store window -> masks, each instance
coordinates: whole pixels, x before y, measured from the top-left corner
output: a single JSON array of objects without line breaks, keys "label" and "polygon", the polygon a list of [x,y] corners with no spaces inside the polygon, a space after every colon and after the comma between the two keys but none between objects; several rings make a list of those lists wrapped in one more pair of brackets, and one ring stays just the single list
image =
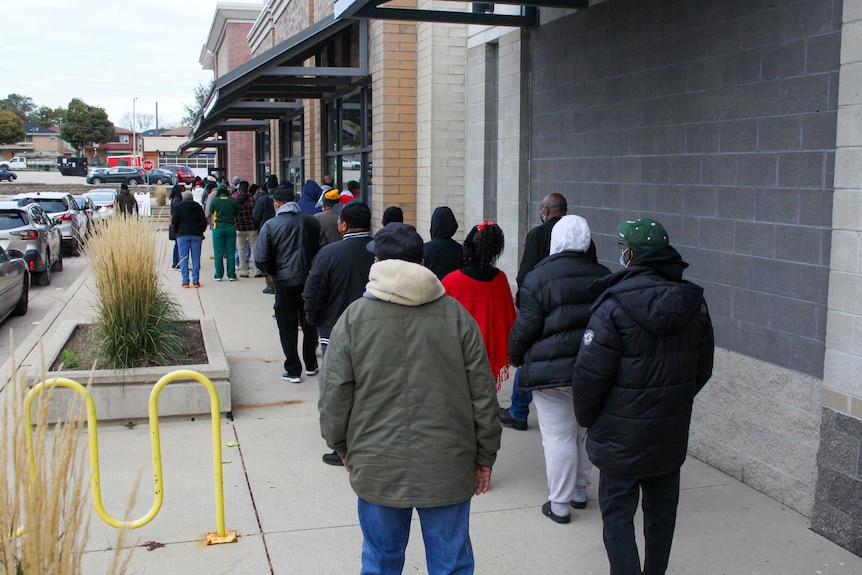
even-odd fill
[{"label": "store window", "polygon": [[295,189],[300,190],[305,180],[304,167],[304,115],[299,115],[282,121],[280,133],[282,138],[282,172],[279,176],[287,179],[294,184]]},{"label": "store window", "polygon": [[372,165],[371,161],[372,139],[371,114],[371,89],[367,85],[352,93],[327,102],[324,109],[326,163],[325,168],[326,173],[333,175],[340,189],[346,189],[348,181],[354,180],[359,182],[361,198],[368,203],[371,203],[372,181]]},{"label": "store window", "polygon": [[270,134],[270,128],[256,132],[255,137],[256,152],[255,156],[257,160],[256,169],[256,177],[258,182],[265,182],[271,172],[271,157]]}]

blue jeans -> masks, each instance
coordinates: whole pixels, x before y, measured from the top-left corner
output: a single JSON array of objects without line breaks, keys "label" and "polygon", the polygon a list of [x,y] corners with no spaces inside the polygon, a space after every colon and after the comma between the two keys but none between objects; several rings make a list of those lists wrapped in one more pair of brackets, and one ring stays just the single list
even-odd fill
[{"label": "blue jeans", "polygon": [[180,266],[183,284],[189,284],[189,263],[191,259],[193,283],[199,283],[200,275],[200,259],[202,242],[203,238],[200,236],[181,236],[177,238],[176,244],[179,250]]},{"label": "blue jeans", "polygon": [[[474,574],[474,560],[469,534],[470,499],[463,503],[441,507],[417,508],[426,550],[426,562],[429,575],[457,575]],[[409,537],[412,508],[394,508],[377,505],[358,498],[358,515],[363,535],[362,564],[360,575],[398,575],[402,573],[405,560],[405,552]]]},{"label": "blue jeans", "polygon": [[521,420],[527,420],[529,413],[529,407],[532,400],[532,393],[529,391],[520,391],[518,383],[519,380],[520,368],[517,368],[513,380],[513,389],[511,397],[511,404],[509,408],[509,413],[511,417]]}]

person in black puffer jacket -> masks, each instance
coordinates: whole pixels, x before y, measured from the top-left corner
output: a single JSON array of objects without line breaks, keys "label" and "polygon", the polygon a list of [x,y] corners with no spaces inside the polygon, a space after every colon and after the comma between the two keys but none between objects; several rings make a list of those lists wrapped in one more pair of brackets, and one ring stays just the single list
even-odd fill
[{"label": "person in black puffer jacket", "polygon": [[550,500],[542,507],[543,513],[555,522],[566,523],[570,520],[569,506],[581,509],[587,506],[586,492],[592,468],[584,446],[585,429],[577,425],[572,408],[572,373],[581,339],[590,317],[590,308],[597,295],[589,290],[595,279],[611,274],[609,269],[593,261],[587,252],[591,244],[590,229],[585,219],[575,215],[567,215],[560,218],[551,231],[549,256],[541,261],[526,276],[520,288],[520,311],[509,338],[509,356],[513,365],[520,365],[519,388],[524,391],[532,391],[544,449]]},{"label": "person in black puffer jacket", "polygon": [[[604,540],[613,574],[662,574],[666,571],[674,532],[679,492],[680,468],[685,459],[694,397],[712,376],[714,346],[713,330],[702,288],[681,278],[688,265],[671,245],[662,224],[646,217],[636,221],[621,223],[618,229],[624,269],[596,282],[594,289],[603,292],[594,305],[594,312],[584,336],[573,374],[574,407],[579,424],[588,428],[587,448],[591,461],[601,470],[599,496],[604,525]],[[643,494],[645,565],[641,568],[632,522],[641,490]]]},{"label": "person in black puffer jacket", "polygon": [[435,209],[432,215],[430,229],[431,240],[424,244],[424,265],[434,273],[440,281],[450,273],[464,266],[463,248],[461,244],[452,238],[457,231],[459,226],[451,209],[447,206],[440,206]]}]

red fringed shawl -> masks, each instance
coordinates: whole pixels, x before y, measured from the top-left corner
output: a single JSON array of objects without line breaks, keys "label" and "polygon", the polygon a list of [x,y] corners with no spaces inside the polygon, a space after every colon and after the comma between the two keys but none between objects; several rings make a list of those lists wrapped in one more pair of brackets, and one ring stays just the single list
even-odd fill
[{"label": "red fringed shawl", "polygon": [[508,351],[508,337],[516,317],[516,313],[510,288],[506,275],[500,270],[494,279],[488,282],[478,281],[457,270],[447,275],[442,281],[447,294],[459,301],[468,311],[480,327],[494,377],[499,391],[502,381],[506,380],[509,374]]}]

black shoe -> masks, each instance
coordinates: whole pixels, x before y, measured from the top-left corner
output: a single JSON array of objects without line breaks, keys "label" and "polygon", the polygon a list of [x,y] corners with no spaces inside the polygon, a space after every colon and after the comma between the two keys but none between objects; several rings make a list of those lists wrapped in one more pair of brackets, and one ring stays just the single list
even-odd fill
[{"label": "black shoe", "polygon": [[587,506],[587,501],[575,501],[574,499],[570,501],[570,506],[575,509],[585,509]]},{"label": "black shoe", "polygon": [[322,455],[322,461],[327,464],[335,466],[342,466],[344,465],[343,461],[337,452],[333,451],[333,452]]},{"label": "black shoe", "polygon": [[509,426],[514,429],[523,431],[528,429],[527,420],[524,420],[513,418],[507,408],[499,408],[499,419],[502,424]]},{"label": "black shoe", "polygon": [[542,513],[553,521],[560,524],[566,524],[570,522],[570,515],[562,516],[556,515],[551,508],[551,502],[549,501],[542,506]]},{"label": "black shoe", "polygon": [[271,295],[275,293],[273,288],[269,287],[267,287],[262,290],[262,293]]}]

